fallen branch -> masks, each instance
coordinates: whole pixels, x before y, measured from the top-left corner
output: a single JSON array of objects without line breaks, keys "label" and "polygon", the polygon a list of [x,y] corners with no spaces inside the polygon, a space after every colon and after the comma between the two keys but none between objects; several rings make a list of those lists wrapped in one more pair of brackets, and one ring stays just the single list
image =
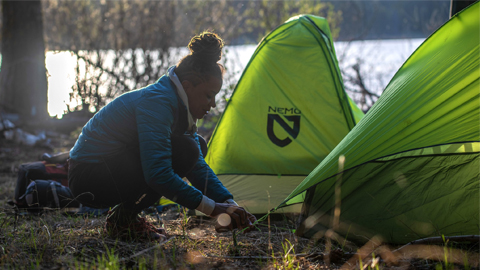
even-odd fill
[{"label": "fallen branch", "polygon": [[[205,257],[210,258],[232,259],[262,259],[266,260],[273,259],[283,259],[286,257],[282,256],[225,256],[209,255],[205,255]],[[310,257],[321,256],[323,259],[324,254],[318,253],[320,254],[307,254],[301,253],[303,254],[293,254],[292,256],[300,258],[305,257]]]},{"label": "fallen branch", "polygon": [[[285,259],[285,256],[226,256],[208,255],[204,255],[204,257],[209,258],[233,259],[262,259],[266,260],[273,259]],[[323,260],[324,257],[329,255],[329,253],[312,253],[308,254],[306,253],[301,253],[299,254],[292,254],[293,257],[300,258],[313,258],[317,260]],[[350,256],[354,255],[354,253],[343,253],[343,255]]]},{"label": "fallen branch", "polygon": [[476,243],[480,242],[480,235],[461,235],[459,236],[441,236],[426,238],[416,240],[412,241],[401,247],[393,251],[394,252],[398,251],[410,245],[429,244],[442,244],[446,242],[446,241],[453,242],[465,242]]},{"label": "fallen branch", "polygon": [[262,260],[279,259],[283,259],[283,256],[223,256],[209,255],[204,256],[207,258],[212,258],[231,259],[258,259]]},{"label": "fallen branch", "polygon": [[466,253],[462,250],[453,248],[447,248],[442,246],[436,245],[420,245],[410,245],[403,248],[393,253],[397,259],[402,260],[420,259],[427,260],[432,260],[442,262],[448,262],[449,264],[453,264],[466,266],[467,265],[472,268],[478,268],[479,264],[479,258],[480,258],[478,253],[470,252]]},{"label": "fallen branch", "polygon": [[122,262],[125,261],[130,260],[149,251],[156,248],[164,245],[168,243],[176,237],[171,237],[171,238],[154,246],[148,248],[138,252],[127,258],[123,258],[118,261]]}]

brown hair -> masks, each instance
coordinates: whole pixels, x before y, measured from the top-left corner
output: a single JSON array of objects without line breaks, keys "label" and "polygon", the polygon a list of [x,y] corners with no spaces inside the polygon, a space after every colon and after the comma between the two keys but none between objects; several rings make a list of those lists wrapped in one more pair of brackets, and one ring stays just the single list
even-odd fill
[{"label": "brown hair", "polygon": [[220,61],[222,54],[222,49],[224,46],[224,41],[216,33],[205,31],[191,38],[188,46],[190,53],[179,61],[176,67],[175,72],[181,81],[187,80],[196,85],[207,80],[212,76],[222,80],[225,69],[222,64],[217,62]]}]

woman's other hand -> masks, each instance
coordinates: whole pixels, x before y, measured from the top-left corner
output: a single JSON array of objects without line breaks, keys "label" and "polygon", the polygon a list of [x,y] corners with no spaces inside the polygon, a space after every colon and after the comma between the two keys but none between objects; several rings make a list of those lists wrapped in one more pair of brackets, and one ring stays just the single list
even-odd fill
[{"label": "woman's other hand", "polygon": [[215,227],[217,232],[222,232],[236,228],[240,230],[245,229],[244,233],[251,231],[254,227],[256,220],[255,216],[248,212],[243,208],[235,205],[224,203],[216,203],[213,211],[211,216],[217,218],[217,223]]}]

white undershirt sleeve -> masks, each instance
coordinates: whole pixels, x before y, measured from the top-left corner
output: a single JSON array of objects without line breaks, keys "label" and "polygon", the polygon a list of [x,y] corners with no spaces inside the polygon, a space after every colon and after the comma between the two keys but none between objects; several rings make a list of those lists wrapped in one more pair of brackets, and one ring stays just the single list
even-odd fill
[{"label": "white undershirt sleeve", "polygon": [[208,216],[210,216],[212,213],[215,207],[215,201],[209,198],[204,195],[199,205],[196,209],[197,210],[203,213]]}]

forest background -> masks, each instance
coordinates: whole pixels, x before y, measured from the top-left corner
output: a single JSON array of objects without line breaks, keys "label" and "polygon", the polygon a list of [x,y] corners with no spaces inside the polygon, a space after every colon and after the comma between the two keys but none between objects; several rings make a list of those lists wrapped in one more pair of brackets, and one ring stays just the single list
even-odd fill
[{"label": "forest background", "polygon": [[[185,46],[193,35],[207,29],[213,30],[225,39],[227,46],[258,43],[261,38],[292,16],[300,14],[311,14],[327,18],[335,40],[340,41],[425,38],[449,19],[450,0],[422,1],[360,1],[356,0],[326,1],[297,0],[293,1],[212,1],[190,0],[168,1],[125,0],[117,1],[73,1],[43,0],[39,1],[2,1],[1,24],[2,63],[0,74],[0,109],[4,118],[8,117],[17,120],[16,124],[27,126],[52,123],[50,129],[68,132],[83,124],[97,111],[118,95],[147,85],[156,81],[170,66],[174,65],[183,51],[177,49]],[[76,59],[74,84],[70,90],[70,102],[63,121],[53,121],[47,111],[47,83],[48,71],[45,67],[45,52],[69,51]],[[362,59],[342,70],[347,91],[364,110],[368,110],[381,93],[382,89],[369,89],[363,80],[367,70],[362,64]],[[216,109],[201,123],[206,133],[211,132],[237,82],[238,71],[228,70]],[[222,61],[238,61],[227,51]]]}]

